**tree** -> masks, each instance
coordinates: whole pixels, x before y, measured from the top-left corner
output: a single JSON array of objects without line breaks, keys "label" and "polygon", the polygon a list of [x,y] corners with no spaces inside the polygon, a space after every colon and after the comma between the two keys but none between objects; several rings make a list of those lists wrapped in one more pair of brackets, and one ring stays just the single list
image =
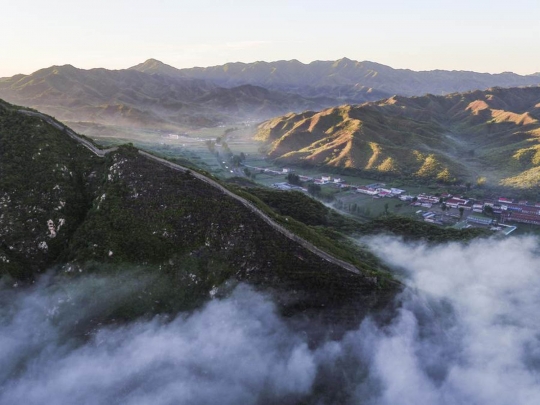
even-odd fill
[{"label": "tree", "polygon": [[233,155],[231,159],[231,163],[233,166],[234,167],[238,167],[240,164],[241,160],[240,156],[236,155]]},{"label": "tree", "polygon": [[215,153],[215,141],[209,140],[208,139],[205,143],[211,153]]},{"label": "tree", "polygon": [[319,184],[309,183],[307,189],[308,189],[308,193],[314,196],[316,196],[320,195],[321,191],[321,187]]},{"label": "tree", "polygon": [[251,170],[250,172],[249,168],[245,167],[243,170],[245,175],[248,177],[252,176],[251,175]]},{"label": "tree", "polygon": [[287,180],[289,184],[296,185],[301,185],[301,183],[300,179],[298,175],[294,173],[288,173],[286,177]]},{"label": "tree", "polygon": [[490,216],[493,216],[494,213],[493,208],[492,206],[487,205],[485,206],[484,207],[484,213]]},{"label": "tree", "polygon": [[460,215],[460,219],[462,219],[464,212],[464,207],[460,206],[459,209]]},{"label": "tree", "polygon": [[388,215],[388,213],[389,205],[387,201],[384,206],[385,214]]}]

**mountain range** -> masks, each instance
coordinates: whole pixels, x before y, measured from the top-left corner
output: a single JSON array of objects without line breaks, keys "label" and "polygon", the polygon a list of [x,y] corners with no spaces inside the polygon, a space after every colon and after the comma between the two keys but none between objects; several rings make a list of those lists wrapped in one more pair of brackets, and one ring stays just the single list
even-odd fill
[{"label": "mountain range", "polygon": [[540,87],[504,89],[500,88],[439,96],[429,95],[418,97],[395,96],[379,101],[354,106],[348,105],[326,109],[321,111],[287,115],[269,120],[259,126],[256,138],[265,143],[268,156],[287,164],[305,164],[356,169],[382,175],[449,182],[486,176],[492,181],[508,186],[530,188],[540,184]]},{"label": "mountain range", "polygon": [[190,127],[209,127],[251,119],[261,120],[291,111],[301,111],[307,108],[319,108],[327,103],[317,100],[246,84],[231,88],[220,87],[208,81],[161,74],[150,74],[133,69],[112,71],[104,69],[85,70],[66,65],[46,68],[29,75],[21,75],[0,79],[0,96],[10,102],[38,109],[74,126],[92,124],[133,128],[147,128],[167,130]]},{"label": "mountain range", "polygon": [[[115,133],[118,127],[176,130],[188,127],[207,127],[249,120],[259,121],[287,113],[321,109],[346,104],[355,104],[387,98],[393,95],[414,96],[429,94],[443,94],[489,88],[494,86],[507,87],[539,85],[540,79],[538,75],[521,76],[513,73],[492,74],[460,71],[445,71],[441,70],[421,72],[393,68],[369,61],[359,62],[345,58],[335,61],[317,61],[307,64],[294,60],[290,61],[244,63],[231,63],[220,66],[201,68],[178,69],[153,59],[124,70],[92,69],[88,70],[78,69],[70,65],[49,67],[30,74],[0,79],[0,96],[10,102],[38,109],[68,123],[76,129],[96,136],[106,132]],[[104,125],[107,131],[98,128]]]},{"label": "mountain range", "polygon": [[[523,76],[509,72],[497,74],[480,73],[469,71],[447,71],[443,70],[425,71],[414,71],[407,69],[395,69],[385,65],[368,61],[360,62],[345,58],[334,61],[315,61],[305,65],[297,60],[285,61],[245,63],[230,63],[220,66],[200,68],[181,69],[176,74],[186,77],[206,80],[221,86],[229,87],[244,84],[251,84],[271,89],[291,92],[306,96],[321,95],[332,97],[347,103],[359,103],[388,97],[392,95],[415,96],[428,94],[442,95],[450,93],[485,89],[496,86],[503,87],[527,86],[540,84],[540,79],[538,75]],[[133,69],[172,74],[155,61],[151,60]]]}]

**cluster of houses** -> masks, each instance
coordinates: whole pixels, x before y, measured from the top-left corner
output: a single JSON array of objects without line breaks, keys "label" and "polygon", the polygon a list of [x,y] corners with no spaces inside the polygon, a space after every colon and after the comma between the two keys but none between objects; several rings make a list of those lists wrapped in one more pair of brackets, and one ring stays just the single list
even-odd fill
[{"label": "cluster of houses", "polygon": [[[500,217],[499,223],[514,222],[531,224],[536,225],[540,225],[540,203],[530,204],[526,201],[521,201],[515,202],[511,199],[503,197],[497,199],[499,200],[493,201],[475,202],[472,206],[472,211],[476,213],[481,213],[489,210]],[[467,218],[468,221],[483,224],[490,224],[489,219],[481,216],[471,215]]]},{"label": "cluster of houses", "polygon": [[[526,201],[514,202],[511,198],[501,197],[494,201],[488,201],[480,202],[461,197],[453,196],[449,194],[443,194],[436,196],[422,193],[415,196],[406,194],[405,190],[394,188],[386,188],[385,183],[377,183],[368,185],[358,186],[347,184],[340,178],[328,176],[317,178],[299,175],[299,179],[304,182],[312,181],[316,184],[322,185],[331,184],[343,188],[348,188],[362,194],[366,194],[375,198],[398,198],[402,201],[409,202],[413,206],[431,209],[434,204],[443,202],[447,208],[461,209],[462,212],[468,211],[466,218],[466,223],[490,226],[494,223],[493,219],[480,214],[489,210],[500,218],[499,223],[514,222],[540,225],[540,203],[531,204]],[[444,223],[449,217],[461,218],[463,214],[451,214],[447,216],[432,212],[419,210],[417,213],[422,216],[425,221],[440,224]],[[273,187],[285,190],[298,189],[307,191],[301,187],[285,183],[275,183]],[[288,174],[290,170],[285,168],[280,171],[260,168],[264,172],[277,175]]]},{"label": "cluster of houses", "polygon": [[[530,204],[526,201],[515,202],[509,198],[501,197],[494,201],[489,201],[479,202],[451,196],[444,201],[447,207],[467,210],[472,212],[466,217],[466,223],[489,226],[497,222],[493,218],[482,215],[477,215],[490,211],[494,214],[499,216],[498,224],[503,224],[509,222],[525,223],[535,225],[540,225],[540,203]],[[430,222],[436,222],[437,216],[433,213],[422,214],[424,220]],[[427,206],[425,202],[421,202],[421,206]],[[417,203],[421,201],[419,195]],[[444,198],[447,196],[440,196]],[[425,201],[427,198],[421,200]]]},{"label": "cluster of houses", "polygon": [[374,184],[365,186],[361,186],[355,187],[357,192],[377,197],[388,197],[386,198],[398,197],[405,193],[405,190],[394,188],[389,188],[391,189],[385,188],[385,183],[380,183],[378,184]]},{"label": "cluster of houses", "polygon": [[[341,178],[333,178],[330,176],[322,176],[319,178],[313,179],[314,183],[320,185],[333,183],[334,184],[340,185],[340,187],[348,187],[348,185],[344,184],[344,183]],[[305,177],[308,179],[310,178]],[[305,180],[308,181],[310,180]]]},{"label": "cluster of houses", "polygon": [[540,225],[540,202],[533,205],[525,201],[522,201],[515,203],[507,199],[499,199],[501,214],[501,223],[509,222],[528,223],[526,224]]}]

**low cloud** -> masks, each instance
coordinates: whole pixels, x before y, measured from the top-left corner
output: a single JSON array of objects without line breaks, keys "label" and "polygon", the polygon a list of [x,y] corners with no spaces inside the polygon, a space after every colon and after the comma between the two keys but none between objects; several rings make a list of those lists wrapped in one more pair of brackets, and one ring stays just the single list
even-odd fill
[{"label": "low cloud", "polygon": [[[120,325],[97,325],[90,335],[74,336],[73,325],[86,322],[98,309],[76,304],[96,295],[97,285],[108,286],[107,279],[85,278],[59,288],[48,282],[24,291],[3,288],[0,294],[0,403],[51,404],[76,403],[81,404],[121,403],[126,404],[290,404],[301,402],[320,404],[540,404],[540,266],[538,241],[532,237],[476,241],[467,245],[451,244],[441,246],[409,245],[393,238],[375,238],[367,241],[375,253],[397,269],[408,286],[398,299],[400,305],[394,318],[384,326],[368,318],[338,341],[325,341],[314,347],[302,331],[292,329],[295,324],[280,317],[270,296],[240,284],[228,298],[212,301],[194,313],[181,313],[171,319],[161,316]],[[106,304],[115,295],[106,287],[98,301]],[[124,286],[125,296],[141,289],[140,285]]]},{"label": "low cloud", "polygon": [[532,238],[514,238],[476,241],[468,245],[455,244],[433,247],[422,245],[408,246],[395,239],[373,239],[370,244],[378,255],[404,271],[406,281],[411,287],[404,295],[400,314],[390,327],[384,329],[372,328],[371,334],[377,337],[373,347],[376,353],[372,360],[373,378],[377,379],[383,388],[379,403],[498,404],[540,404],[540,267],[538,239]]},{"label": "low cloud", "polygon": [[[314,360],[305,342],[289,330],[276,314],[274,305],[266,296],[256,293],[246,286],[239,286],[227,300],[211,302],[201,310],[190,315],[180,315],[171,321],[162,317],[136,322],[120,327],[100,327],[86,342],[65,335],[66,323],[59,324],[58,307],[65,303],[65,291],[60,294],[41,285],[30,293],[14,294],[11,309],[3,310],[0,331],[0,360],[2,364],[0,403],[49,404],[100,404],[111,403],[134,404],[245,404],[261,402],[286,403],[310,391],[316,371]],[[71,307],[70,313],[84,314],[85,308]]]}]

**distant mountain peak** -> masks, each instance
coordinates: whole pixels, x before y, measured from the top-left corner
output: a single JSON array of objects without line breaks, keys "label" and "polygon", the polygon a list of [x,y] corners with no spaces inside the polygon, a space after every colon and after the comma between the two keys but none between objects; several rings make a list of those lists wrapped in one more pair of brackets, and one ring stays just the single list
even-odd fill
[{"label": "distant mountain peak", "polygon": [[353,64],[354,64],[358,63],[354,61],[345,57],[339,59],[334,62],[333,67],[342,67]]},{"label": "distant mountain peak", "polygon": [[144,62],[145,64],[150,63],[155,63],[162,64],[164,63],[154,58],[150,58],[148,59]]},{"label": "distant mountain peak", "polygon": [[127,70],[134,70],[145,73],[152,74],[159,74],[176,77],[182,77],[184,76],[179,70],[156,59],[150,58],[144,62],[131,67]]},{"label": "distant mountain peak", "polygon": [[67,64],[63,65],[54,65],[48,68],[45,68],[45,70],[52,70],[68,72],[69,71],[75,71],[79,70],[79,69],[70,64]]},{"label": "distant mountain peak", "polygon": [[138,66],[154,67],[169,66],[164,63],[158,60],[153,58],[149,58],[141,64],[137,65]]}]

